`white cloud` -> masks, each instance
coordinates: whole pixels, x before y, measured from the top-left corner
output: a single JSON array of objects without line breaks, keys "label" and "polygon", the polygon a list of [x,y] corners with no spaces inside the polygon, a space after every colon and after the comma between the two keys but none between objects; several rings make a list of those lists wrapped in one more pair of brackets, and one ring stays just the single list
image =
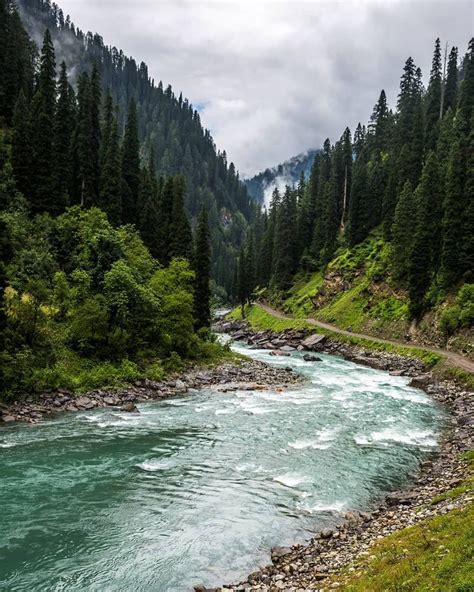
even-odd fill
[{"label": "white cloud", "polygon": [[106,43],[116,45],[139,60],[147,61],[152,76],[186,95],[194,105],[202,105],[201,116],[204,125],[210,129],[219,148],[224,149],[244,174],[252,174],[309,148],[320,146],[327,136],[337,140],[346,125],[353,128],[358,121],[366,122],[381,89],[385,87],[392,105],[396,97],[400,73],[405,59],[411,54],[426,76],[429,71],[434,41],[437,36],[451,45],[459,45],[461,54],[465,51],[472,31],[474,4],[469,0],[362,1],[240,0],[126,0],[61,0],[60,4],[80,28],[101,33]]}]

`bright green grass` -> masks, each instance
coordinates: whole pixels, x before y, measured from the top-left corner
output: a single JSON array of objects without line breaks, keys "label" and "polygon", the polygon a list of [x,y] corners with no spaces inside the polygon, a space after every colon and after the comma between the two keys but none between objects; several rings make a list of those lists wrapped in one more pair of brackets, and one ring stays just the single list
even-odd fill
[{"label": "bright green grass", "polygon": [[362,328],[366,315],[364,310],[368,303],[366,293],[369,283],[365,277],[364,280],[359,283],[351,289],[342,292],[333,302],[317,311],[316,318],[335,324],[339,327],[345,329],[351,328],[356,331]]},{"label": "bright green grass", "polygon": [[284,310],[297,318],[306,318],[312,316],[314,313],[314,307],[311,299],[315,297],[319,290],[324,285],[324,278],[321,272],[311,275],[309,280],[299,280],[290,291],[290,295],[283,305]]}]

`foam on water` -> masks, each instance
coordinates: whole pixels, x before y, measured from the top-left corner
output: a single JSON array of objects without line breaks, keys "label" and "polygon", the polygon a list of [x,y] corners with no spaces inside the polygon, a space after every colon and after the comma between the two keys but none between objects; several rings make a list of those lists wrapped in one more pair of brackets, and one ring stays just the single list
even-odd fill
[{"label": "foam on water", "polygon": [[308,483],[308,478],[304,476],[295,474],[289,474],[289,473],[273,477],[273,481],[278,483],[286,487],[293,488],[303,484]]},{"label": "foam on water", "polygon": [[369,436],[360,434],[354,436],[354,441],[361,446],[379,444],[386,446],[392,444],[400,444],[412,446],[433,448],[439,446],[434,433],[429,430],[411,430],[410,432],[392,427],[377,431],[372,432]]}]

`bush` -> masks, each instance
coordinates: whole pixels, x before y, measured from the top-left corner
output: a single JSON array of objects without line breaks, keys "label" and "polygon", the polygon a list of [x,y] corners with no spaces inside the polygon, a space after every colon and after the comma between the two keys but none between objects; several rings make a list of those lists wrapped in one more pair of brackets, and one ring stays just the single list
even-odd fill
[{"label": "bush", "polygon": [[440,326],[442,331],[446,334],[451,335],[461,328],[469,328],[473,326],[474,322],[474,284],[465,284],[459,291],[454,305],[447,308],[442,314],[440,320]]}]

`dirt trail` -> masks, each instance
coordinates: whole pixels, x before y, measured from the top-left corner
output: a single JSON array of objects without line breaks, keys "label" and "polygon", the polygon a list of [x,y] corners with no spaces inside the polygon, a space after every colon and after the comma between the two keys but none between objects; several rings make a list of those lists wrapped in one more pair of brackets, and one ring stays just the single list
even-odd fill
[{"label": "dirt trail", "polygon": [[[398,346],[408,347],[413,349],[426,350],[441,355],[449,360],[455,366],[467,372],[474,373],[474,363],[461,355],[448,350],[426,346],[419,346],[409,343],[401,341],[389,340],[341,329],[333,325],[310,318],[304,319],[307,323],[321,328],[326,329],[338,334],[371,340],[371,341]],[[278,318],[291,320],[294,318],[259,302],[258,306],[268,313]]]}]

